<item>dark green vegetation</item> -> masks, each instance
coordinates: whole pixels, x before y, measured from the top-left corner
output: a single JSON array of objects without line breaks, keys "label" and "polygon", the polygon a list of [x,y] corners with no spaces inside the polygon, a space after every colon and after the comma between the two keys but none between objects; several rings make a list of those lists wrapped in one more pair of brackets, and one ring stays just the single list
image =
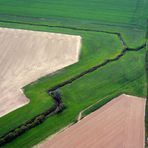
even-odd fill
[{"label": "dark green vegetation", "polygon": [[[58,32],[70,34],[81,35],[83,39],[80,59],[79,63],[70,66],[52,75],[47,76],[30,85],[26,86],[24,89],[26,95],[30,98],[31,102],[30,104],[15,111],[7,115],[0,119],[0,136],[1,136],[37,115],[49,109],[54,103],[50,96],[47,94],[47,90],[87,70],[92,67],[102,63],[108,59],[112,59],[118,56],[125,48],[122,43],[120,37],[110,32],[120,32],[128,47],[135,48],[140,46],[145,43],[146,25],[146,21],[148,14],[148,2],[143,0],[127,0],[123,1],[119,0],[111,0],[107,1],[97,0],[93,1],[87,0],[78,1],[66,0],[49,0],[51,1],[44,0],[40,1],[36,0],[24,0],[26,1],[18,0],[0,0],[0,26],[35,30],[39,30],[53,32]],[[146,96],[145,56],[145,50],[144,48],[138,51],[129,51],[122,57],[116,61],[110,63],[78,79],[72,83],[64,86],[60,89],[62,93],[62,100],[66,108],[62,113],[50,116],[40,125],[30,130],[5,146],[6,147],[29,147],[37,143],[72,122],[75,122],[79,112],[94,103],[105,98],[105,99],[96,105],[95,109],[103,105],[112,98],[122,93],[126,93],[139,96]],[[101,32],[89,31],[90,30],[108,31],[106,33]],[[92,108],[87,114],[94,110]]]}]

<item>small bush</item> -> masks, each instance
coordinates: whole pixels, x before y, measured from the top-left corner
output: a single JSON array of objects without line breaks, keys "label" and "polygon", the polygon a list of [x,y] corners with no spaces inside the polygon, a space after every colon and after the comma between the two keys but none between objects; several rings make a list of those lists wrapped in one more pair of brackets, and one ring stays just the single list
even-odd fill
[{"label": "small bush", "polygon": [[0,141],[0,146],[6,142],[4,138],[1,138]]},{"label": "small bush", "polygon": [[27,126],[23,125],[22,127],[21,125],[20,132],[24,132],[29,128]]},{"label": "small bush", "polygon": [[15,134],[11,132],[12,133],[10,133],[4,137],[5,141],[9,142],[15,138]]},{"label": "small bush", "polygon": [[14,132],[16,136],[18,136],[22,133],[20,129],[21,128],[17,128]]},{"label": "small bush", "polygon": [[41,115],[37,117],[36,120],[40,121],[41,124],[45,119],[45,115]]}]

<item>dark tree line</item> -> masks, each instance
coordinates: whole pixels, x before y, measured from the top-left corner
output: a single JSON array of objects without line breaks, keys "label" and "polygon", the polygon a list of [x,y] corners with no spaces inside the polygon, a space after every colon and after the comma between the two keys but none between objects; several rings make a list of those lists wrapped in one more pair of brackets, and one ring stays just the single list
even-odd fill
[{"label": "dark tree line", "polygon": [[54,113],[58,113],[62,111],[64,108],[64,104],[63,106],[61,94],[59,90],[55,90],[57,91],[50,92],[49,95],[51,95],[55,103],[54,102],[54,106],[51,107],[51,108],[37,116],[16,128],[5,135],[1,137],[0,138],[0,147],[7,143],[12,141],[14,139],[21,135],[30,129],[40,124],[45,121],[48,116],[54,114]]}]

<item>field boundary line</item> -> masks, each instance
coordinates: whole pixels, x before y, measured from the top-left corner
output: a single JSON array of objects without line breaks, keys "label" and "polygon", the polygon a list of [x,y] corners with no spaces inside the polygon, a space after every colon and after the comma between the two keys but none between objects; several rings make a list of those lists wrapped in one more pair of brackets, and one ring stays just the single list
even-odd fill
[{"label": "field boundary line", "polygon": [[[95,105],[96,104],[102,101],[108,97],[110,96],[108,95],[106,96],[92,104],[83,110],[79,112],[81,113],[78,114],[77,121],[78,122],[83,118],[82,114],[88,109]],[[99,108],[98,107],[98,109],[99,109]]]}]

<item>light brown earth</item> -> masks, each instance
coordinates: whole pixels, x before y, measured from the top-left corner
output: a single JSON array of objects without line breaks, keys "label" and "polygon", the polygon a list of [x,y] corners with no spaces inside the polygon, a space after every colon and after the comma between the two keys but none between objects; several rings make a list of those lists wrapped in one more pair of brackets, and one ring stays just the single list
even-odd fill
[{"label": "light brown earth", "polygon": [[16,29],[0,28],[0,117],[28,103],[30,101],[23,94],[21,88],[30,83],[36,80],[41,77],[74,63],[78,61],[81,44],[81,37],[79,36],[50,33],[34,31],[31,31]]},{"label": "light brown earth", "polygon": [[145,100],[145,99],[127,95],[124,94],[114,99],[101,108],[91,114],[69,128],[58,134],[49,138],[37,146],[37,147],[42,148],[144,148],[144,139],[145,134],[144,125]]}]

